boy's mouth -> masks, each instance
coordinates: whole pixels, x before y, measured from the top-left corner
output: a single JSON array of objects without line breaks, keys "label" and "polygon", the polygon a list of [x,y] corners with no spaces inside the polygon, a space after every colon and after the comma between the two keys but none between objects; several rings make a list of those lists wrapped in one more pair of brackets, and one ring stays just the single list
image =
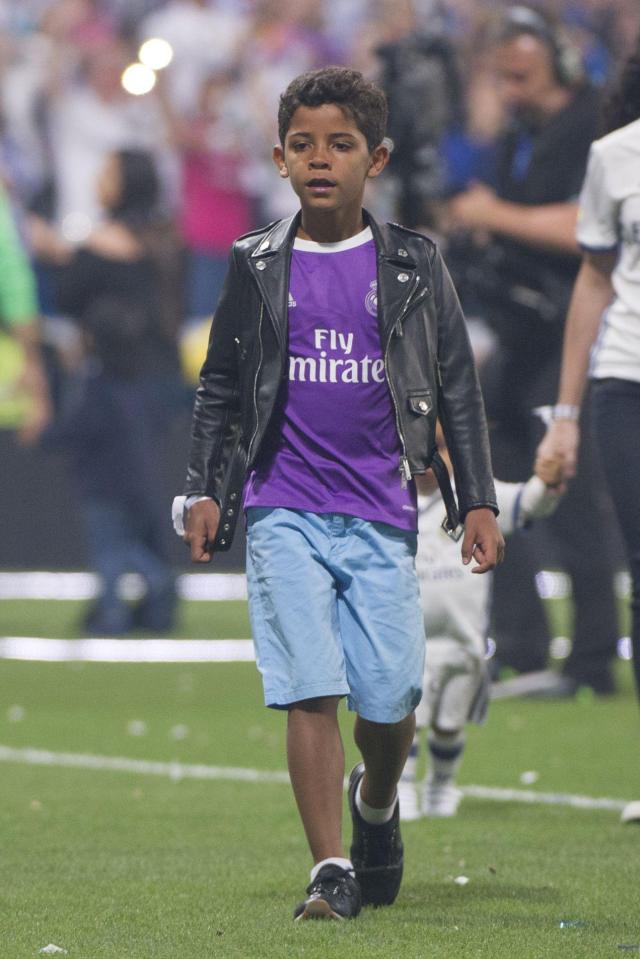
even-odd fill
[{"label": "boy's mouth", "polygon": [[306,187],[314,192],[327,192],[336,186],[336,183],[326,178],[313,178],[306,182]]}]

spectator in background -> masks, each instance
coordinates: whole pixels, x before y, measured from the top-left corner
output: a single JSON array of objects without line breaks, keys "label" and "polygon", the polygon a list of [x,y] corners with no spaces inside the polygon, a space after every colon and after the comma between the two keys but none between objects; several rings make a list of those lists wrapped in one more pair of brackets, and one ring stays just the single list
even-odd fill
[{"label": "spectator in background", "polygon": [[123,89],[121,79],[123,71],[132,58],[131,52],[123,42],[116,38],[106,38],[90,53],[78,57],[77,49],[57,24],[54,36],[52,71],[47,90],[47,133],[52,160],[53,218],[56,226],[70,242],[82,242],[90,235],[100,220],[102,214],[95,190],[96,179],[107,156],[116,149],[158,149],[165,135],[156,101],[150,97],[133,97]]},{"label": "spectator in background", "polygon": [[152,38],[162,38],[170,44],[173,51],[173,58],[167,69],[166,87],[174,109],[182,115],[190,115],[198,111],[202,86],[208,77],[232,69],[237,60],[247,27],[245,18],[227,8],[221,9],[219,3],[202,0],[170,0],[143,20],[137,32],[140,42]]},{"label": "spectator in background", "polygon": [[[107,216],[84,245],[74,248],[37,217],[31,223],[33,243],[40,255],[54,260],[60,267],[57,294],[59,309],[79,322],[88,344],[88,361],[56,424],[44,436],[45,445],[66,447],[74,453],[74,470],[86,528],[91,564],[102,579],[100,595],[84,625],[91,632],[118,635],[139,627],[161,632],[173,626],[176,600],[164,519],[165,495],[161,480],[166,453],[167,418],[174,398],[171,386],[177,375],[176,346],[171,332],[163,322],[162,278],[149,247],[159,189],[157,173],[151,155],[138,151],[121,151],[108,157],[98,180],[98,196]],[[124,572],[139,571],[146,584],[146,596],[133,611],[118,593],[118,581]]]},{"label": "spectator in background", "polygon": [[179,201],[180,230],[187,254],[186,299],[186,317],[190,324],[213,314],[226,274],[228,254],[234,239],[252,228],[251,206],[243,174],[245,163],[242,154],[241,114],[236,109],[234,74],[218,73],[208,77],[202,82],[197,112],[184,116],[175,111],[163,85],[160,95],[171,140],[179,155],[181,166],[181,191]]},{"label": "spectator in background", "polygon": [[[568,313],[557,407],[560,413],[550,424],[538,452],[539,459],[549,456],[560,458],[566,478],[572,478],[576,473],[580,435],[578,415],[588,377],[592,381],[591,400],[595,432],[607,480],[619,519],[632,578],[632,642],[637,689],[640,697],[640,500],[637,493],[640,480],[640,450],[636,441],[640,410],[640,176],[640,35],[634,52],[627,62],[618,88],[606,113],[611,132],[593,144],[580,202],[578,238],[584,254]],[[593,552],[601,548],[595,533]]]},{"label": "spectator in background", "polygon": [[[17,401],[21,409],[19,438],[25,443],[31,443],[49,421],[51,414],[49,392],[41,354],[35,281],[13,219],[9,200],[4,187],[0,185],[0,337],[9,336],[19,345],[15,358],[17,377],[10,368],[6,370],[7,379],[11,381],[5,399]],[[7,353],[8,344],[2,345],[0,340],[0,349]]]},{"label": "spectator in background", "polygon": [[411,228],[422,225],[434,226],[437,221],[436,209],[443,196],[444,182],[441,152],[441,145],[445,133],[460,123],[463,109],[461,80],[453,47],[448,39],[438,28],[438,21],[427,27],[422,26],[412,0],[404,0],[382,6],[390,25],[386,40],[375,49],[380,63],[380,82],[388,97],[390,114],[388,133],[394,145],[389,169],[396,179],[398,191],[398,217]]},{"label": "spectator in background", "polygon": [[[494,469],[504,480],[525,480],[539,438],[533,408],[553,402],[557,388],[564,315],[578,266],[575,230],[578,196],[590,144],[596,133],[598,102],[592,89],[584,82],[579,63],[550,22],[531,8],[515,7],[507,11],[498,36],[496,54],[501,91],[513,117],[499,143],[496,193],[480,183],[453,199],[450,209],[455,224],[477,235],[475,281],[485,296],[485,310],[498,338],[498,348],[484,369],[484,382],[488,416],[492,425]],[[611,516],[585,425],[580,474],[553,518],[511,542],[509,564],[495,577],[494,632],[500,661],[521,671],[545,669],[550,634],[535,584],[535,574],[541,562],[559,562],[571,576],[575,615],[573,647],[559,680],[549,676],[553,693],[570,694],[584,684],[603,694],[615,690],[611,667],[618,639],[613,579],[615,556],[610,539]]]}]

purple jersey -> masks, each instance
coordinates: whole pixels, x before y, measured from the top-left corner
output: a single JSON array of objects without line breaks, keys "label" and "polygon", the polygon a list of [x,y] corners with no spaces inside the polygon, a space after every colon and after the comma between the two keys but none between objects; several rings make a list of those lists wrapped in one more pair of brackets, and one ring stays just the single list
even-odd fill
[{"label": "purple jersey", "polygon": [[281,389],[277,407],[257,463],[246,484],[245,506],[285,507],[318,513],[337,512],[410,530],[416,529],[416,501],[413,481],[404,489],[399,468],[401,449],[395,423],[395,413],[387,382],[377,321],[376,250],[369,227],[351,239],[328,245],[296,239],[292,253],[289,298],[289,331],[288,376]]}]

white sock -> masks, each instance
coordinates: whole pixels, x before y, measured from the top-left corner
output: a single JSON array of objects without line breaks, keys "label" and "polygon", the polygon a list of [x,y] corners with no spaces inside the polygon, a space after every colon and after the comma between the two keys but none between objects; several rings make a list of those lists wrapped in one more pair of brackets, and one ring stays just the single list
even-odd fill
[{"label": "white sock", "polygon": [[397,792],[391,805],[382,809],[371,807],[363,801],[361,794],[362,778],[357,787],[355,800],[358,811],[366,823],[374,825],[379,825],[388,822],[392,817],[397,801]]},{"label": "white sock", "polygon": [[313,882],[321,868],[330,864],[334,864],[345,870],[349,870],[353,872],[353,866],[351,860],[344,858],[334,857],[330,857],[315,864],[310,873],[311,882]]}]

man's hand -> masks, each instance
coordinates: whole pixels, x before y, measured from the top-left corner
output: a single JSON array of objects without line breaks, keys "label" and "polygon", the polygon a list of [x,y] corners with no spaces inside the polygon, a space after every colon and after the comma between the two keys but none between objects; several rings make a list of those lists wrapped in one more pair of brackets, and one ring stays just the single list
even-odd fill
[{"label": "man's hand", "polygon": [[493,190],[481,183],[474,183],[464,192],[452,198],[449,204],[449,212],[454,226],[470,229],[490,229],[494,227],[496,215],[500,205],[500,201]]},{"label": "man's hand", "polygon": [[554,460],[559,462],[562,481],[575,477],[578,448],[580,439],[580,432],[578,423],[570,419],[558,419],[551,422],[543,439],[538,447],[534,469],[537,474],[547,461]]},{"label": "man's hand", "polygon": [[213,542],[217,533],[220,520],[220,508],[214,500],[208,499],[194,503],[187,513],[185,525],[184,541],[190,545],[192,563],[207,563],[211,561],[213,555],[208,545]]},{"label": "man's hand", "polygon": [[484,573],[490,571],[503,561],[505,547],[505,543],[494,513],[488,508],[478,508],[468,512],[465,518],[465,530],[461,549],[463,565],[468,565],[473,557],[478,565],[471,569],[472,573]]}]

